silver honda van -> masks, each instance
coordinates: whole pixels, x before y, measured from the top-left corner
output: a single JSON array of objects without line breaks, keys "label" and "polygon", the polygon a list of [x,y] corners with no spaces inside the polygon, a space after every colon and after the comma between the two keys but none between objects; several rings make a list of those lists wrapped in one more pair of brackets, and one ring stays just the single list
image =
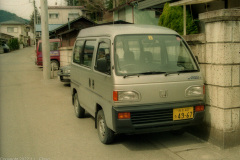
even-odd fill
[{"label": "silver honda van", "polygon": [[202,122],[205,110],[204,103],[204,87],[203,78],[198,64],[189,47],[180,35],[174,31],[164,27],[147,25],[121,24],[116,25],[106,25],[93,27],[81,30],[76,40],[73,51],[71,66],[71,87],[72,101],[76,116],[80,118],[84,117],[85,111],[92,115],[95,119],[95,123],[100,141],[105,144],[113,143],[114,135],[119,133],[132,134],[167,131],[176,131],[191,125],[196,125]]}]

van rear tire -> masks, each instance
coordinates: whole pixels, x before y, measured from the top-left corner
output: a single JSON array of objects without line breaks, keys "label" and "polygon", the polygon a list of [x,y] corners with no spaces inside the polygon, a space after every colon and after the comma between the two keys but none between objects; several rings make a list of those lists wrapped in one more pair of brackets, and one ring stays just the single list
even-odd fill
[{"label": "van rear tire", "polygon": [[60,66],[58,61],[56,60],[51,60],[50,64],[51,62],[50,66],[51,64],[51,70],[59,70],[59,68]]},{"label": "van rear tire", "polygon": [[97,114],[97,126],[98,134],[100,141],[104,144],[109,144],[113,142],[114,136],[114,132],[110,129],[107,127],[105,118],[103,110],[99,110]]},{"label": "van rear tire", "polygon": [[80,106],[78,98],[78,94],[76,92],[74,95],[74,108],[76,117],[81,118],[83,118],[85,114],[85,109]]}]

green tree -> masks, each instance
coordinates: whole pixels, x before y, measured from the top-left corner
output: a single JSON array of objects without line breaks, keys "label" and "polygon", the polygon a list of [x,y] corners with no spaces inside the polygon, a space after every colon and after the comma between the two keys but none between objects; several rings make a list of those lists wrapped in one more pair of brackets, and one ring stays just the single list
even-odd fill
[{"label": "green tree", "polygon": [[[30,16],[30,19],[29,24],[33,29],[34,27],[34,10]],[[38,11],[37,9],[36,12],[36,24],[41,24],[41,17],[39,12]]]},{"label": "green tree", "polygon": [[11,50],[15,50],[19,49],[19,43],[18,38],[13,38],[8,41],[8,45],[10,49]]},{"label": "green tree", "polygon": [[[174,30],[180,34],[183,35],[183,7],[180,6],[172,7],[169,6],[169,3],[165,3],[162,15],[159,17],[159,21],[158,25],[173,29]],[[188,10],[186,13],[186,30],[187,34],[194,34],[198,33],[198,27],[194,20]]]}]

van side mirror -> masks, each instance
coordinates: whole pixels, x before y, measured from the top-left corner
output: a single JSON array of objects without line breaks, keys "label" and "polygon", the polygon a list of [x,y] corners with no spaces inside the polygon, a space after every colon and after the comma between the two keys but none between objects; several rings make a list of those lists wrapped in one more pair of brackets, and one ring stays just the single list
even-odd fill
[{"label": "van side mirror", "polygon": [[199,64],[199,60],[198,56],[195,56],[196,59]]}]

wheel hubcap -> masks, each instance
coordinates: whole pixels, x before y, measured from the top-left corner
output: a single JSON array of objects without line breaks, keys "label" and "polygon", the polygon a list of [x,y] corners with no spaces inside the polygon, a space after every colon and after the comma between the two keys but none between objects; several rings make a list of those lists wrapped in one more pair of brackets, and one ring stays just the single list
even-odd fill
[{"label": "wheel hubcap", "polygon": [[105,124],[103,118],[102,120],[102,116],[101,119],[99,121],[99,132],[101,137],[104,138],[105,134]]},{"label": "wheel hubcap", "polygon": [[78,115],[78,104],[79,106],[78,101],[75,97],[75,111]]}]

